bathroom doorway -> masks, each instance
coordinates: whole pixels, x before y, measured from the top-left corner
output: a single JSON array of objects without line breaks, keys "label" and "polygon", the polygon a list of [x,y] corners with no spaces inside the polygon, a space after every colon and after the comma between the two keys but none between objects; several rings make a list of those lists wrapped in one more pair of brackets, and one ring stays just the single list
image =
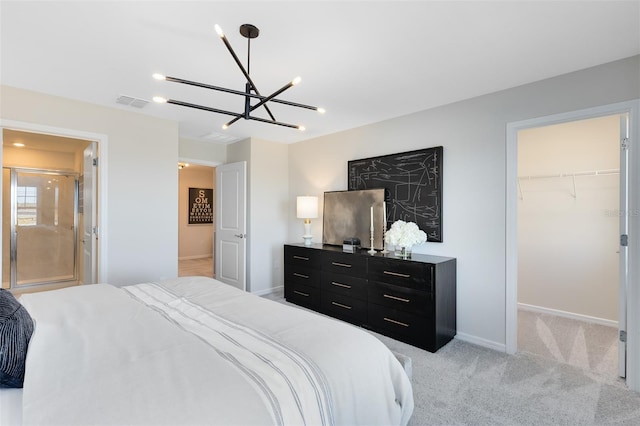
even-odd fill
[{"label": "bathroom doorway", "polygon": [[78,174],[53,170],[38,170],[11,168],[3,168],[5,186],[9,186],[3,202],[5,214],[9,219],[9,268],[3,268],[6,274],[3,281],[8,279],[10,288],[19,288],[33,285],[66,282],[77,282],[78,277],[77,262],[77,241],[78,219],[77,205],[78,185]]},{"label": "bathroom doorway", "polygon": [[94,246],[93,238],[86,239],[83,230],[86,224],[92,228],[96,186],[92,179],[84,179],[87,175],[94,176],[97,163],[90,161],[91,168],[87,172],[87,153],[95,158],[96,142],[9,129],[2,129],[3,153],[2,250],[2,287],[18,292],[43,290],[96,282],[96,263],[95,258],[85,256],[85,245]]}]

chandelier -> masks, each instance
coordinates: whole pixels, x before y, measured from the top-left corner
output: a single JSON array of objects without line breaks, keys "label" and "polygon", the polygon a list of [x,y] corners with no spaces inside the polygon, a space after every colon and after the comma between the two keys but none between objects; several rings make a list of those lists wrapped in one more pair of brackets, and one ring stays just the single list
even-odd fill
[{"label": "chandelier", "polygon": [[[263,96],[250,76],[250,40],[259,36],[259,29],[252,24],[242,24],[239,29],[241,35],[247,39],[247,65],[245,69],[220,27],[216,24],[215,29],[243,74],[246,80],[244,91],[231,89],[158,74],[152,75],[155,79],[178,83],[238,95],[244,97],[244,110],[240,112],[234,112],[157,96],[152,99],[156,102],[172,104],[226,115],[235,117],[222,126],[224,130],[241,119],[252,120],[296,129],[304,131],[305,126],[286,123],[277,120],[269,108],[268,103],[277,103],[316,111],[322,114],[326,111],[322,108],[293,102],[276,98],[282,93],[299,83],[301,79],[297,77],[267,96]],[[270,118],[262,118],[250,114],[258,108],[264,108]],[[253,105],[251,101],[257,101]]]}]

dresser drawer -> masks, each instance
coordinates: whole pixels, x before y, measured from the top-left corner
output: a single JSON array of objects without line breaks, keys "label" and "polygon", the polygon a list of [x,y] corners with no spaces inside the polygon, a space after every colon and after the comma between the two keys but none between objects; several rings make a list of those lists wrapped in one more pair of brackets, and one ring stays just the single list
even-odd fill
[{"label": "dresser drawer", "polygon": [[365,256],[357,255],[351,253],[335,252],[324,252],[322,254],[321,267],[323,271],[345,274],[366,278],[367,268],[367,259]]},{"label": "dresser drawer", "polygon": [[319,268],[321,259],[321,251],[315,249],[284,245],[284,263],[291,265],[301,266],[309,268]]},{"label": "dresser drawer", "polygon": [[433,312],[433,301],[431,293],[424,291],[382,283],[373,282],[369,282],[368,289],[368,298],[369,302],[390,308],[412,313],[423,317],[430,316]]},{"label": "dresser drawer", "polygon": [[287,301],[316,310],[320,309],[321,305],[320,289],[297,283],[286,283],[284,294]]},{"label": "dresser drawer", "polygon": [[362,300],[366,300],[367,296],[367,279],[329,272],[323,270],[321,276],[321,287],[322,291],[329,291]]},{"label": "dresser drawer", "polygon": [[435,280],[435,274],[434,265],[431,264],[397,259],[373,257],[369,259],[368,272],[368,280],[393,284],[399,286],[413,288],[426,291],[433,293],[433,284]]},{"label": "dresser drawer", "polygon": [[393,338],[409,343],[427,350],[435,351],[435,329],[433,321],[429,319],[386,307],[374,304],[369,304],[368,320],[372,329]]},{"label": "dresser drawer", "polygon": [[319,270],[295,265],[285,265],[284,281],[286,286],[292,283],[301,284],[318,288],[320,287],[320,281],[321,273]]},{"label": "dresser drawer", "polygon": [[340,294],[327,291],[323,291],[321,296],[322,312],[333,317],[358,325],[362,325],[367,323],[367,303],[364,301],[345,296]]}]

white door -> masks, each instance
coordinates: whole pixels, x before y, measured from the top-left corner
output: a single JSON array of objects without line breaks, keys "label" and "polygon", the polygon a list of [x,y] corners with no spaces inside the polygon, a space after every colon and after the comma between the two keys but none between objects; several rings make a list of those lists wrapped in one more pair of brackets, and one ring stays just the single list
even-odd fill
[{"label": "white door", "polygon": [[240,289],[246,292],[246,244],[247,240],[246,227],[246,162],[240,162],[216,166],[216,222],[215,253],[216,279]]},{"label": "white door", "polygon": [[619,359],[619,377],[626,377],[626,341],[627,319],[627,303],[628,263],[628,249],[626,240],[628,233],[628,154],[629,128],[629,113],[620,115],[620,138],[621,142],[620,157],[620,235],[619,260],[619,343],[618,351]]},{"label": "white door", "polygon": [[94,142],[88,147],[84,151],[83,174],[81,179],[82,183],[80,191],[82,214],[83,218],[82,233],[83,267],[82,284],[92,284],[96,283],[96,257],[97,235],[94,231],[94,223],[96,216],[96,207],[93,201],[96,195],[96,178],[97,159],[95,152],[96,143]]}]

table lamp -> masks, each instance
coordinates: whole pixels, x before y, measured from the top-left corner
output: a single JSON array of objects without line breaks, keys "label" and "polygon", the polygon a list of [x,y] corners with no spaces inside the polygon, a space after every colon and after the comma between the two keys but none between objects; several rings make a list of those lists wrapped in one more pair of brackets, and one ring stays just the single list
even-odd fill
[{"label": "table lamp", "polygon": [[303,237],[305,246],[310,246],[312,237],[311,232],[311,218],[318,218],[318,197],[314,196],[297,196],[297,218],[304,219],[304,233]]}]

